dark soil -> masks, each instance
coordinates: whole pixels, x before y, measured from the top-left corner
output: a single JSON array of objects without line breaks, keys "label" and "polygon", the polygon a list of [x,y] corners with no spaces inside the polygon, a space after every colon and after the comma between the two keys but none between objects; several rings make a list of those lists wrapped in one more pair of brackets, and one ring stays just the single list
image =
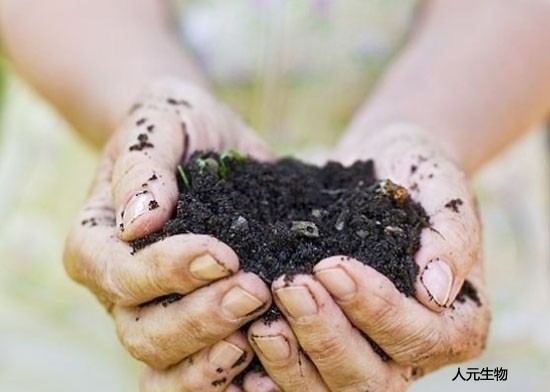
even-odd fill
[{"label": "dark soil", "polygon": [[[132,243],[134,251],[169,236],[184,233],[196,233],[212,235],[230,246],[239,256],[241,269],[256,273],[268,284],[284,274],[287,280],[300,273],[311,273],[315,264],[324,258],[335,255],[343,255],[355,258],[371,266],[389,278],[398,290],[408,297],[414,294],[414,283],[419,272],[414,256],[420,245],[420,232],[430,225],[429,218],[421,205],[413,201],[405,188],[386,180],[377,180],[373,161],[359,161],[348,168],[332,161],[323,167],[312,166],[293,159],[283,159],[274,164],[257,162],[236,154],[194,153],[187,164],[179,168],[179,201],[174,215],[159,232]],[[478,301],[475,289],[468,283],[459,297],[462,302],[467,297]],[[176,294],[153,301],[165,306],[182,297]],[[273,306],[264,316],[268,321],[279,317],[280,311]],[[457,210],[461,202],[454,202],[449,207]],[[387,357],[383,351],[374,346],[381,355]]]},{"label": "dark soil", "polygon": [[329,256],[344,255],[359,259],[386,275],[404,295],[413,295],[418,268],[413,258],[420,245],[420,231],[429,226],[429,219],[422,207],[410,199],[406,189],[389,181],[376,181],[373,161],[359,162],[348,168],[333,162],[321,168],[290,159],[283,159],[275,164],[261,163],[251,160],[226,156],[223,160],[215,153],[198,153],[192,157],[179,176],[181,194],[175,216],[165,224],[162,231],[132,243],[136,251],[148,244],[169,236],[184,233],[209,234],[228,244],[239,255],[241,269],[256,273],[268,284],[281,275],[293,276],[298,273],[310,273],[317,262]]}]

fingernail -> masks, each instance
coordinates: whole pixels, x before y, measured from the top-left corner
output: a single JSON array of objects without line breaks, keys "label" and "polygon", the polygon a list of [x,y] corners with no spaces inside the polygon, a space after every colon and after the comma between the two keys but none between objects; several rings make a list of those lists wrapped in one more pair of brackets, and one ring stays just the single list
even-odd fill
[{"label": "fingernail", "polygon": [[154,197],[151,192],[147,191],[142,191],[142,192],[135,194],[126,205],[125,209],[123,211],[123,221],[124,227],[128,226],[140,216],[146,212],[150,210],[152,205],[155,201]]},{"label": "fingernail", "polygon": [[289,344],[287,340],[284,336],[280,335],[276,335],[274,336],[266,336],[260,337],[254,336],[253,340],[264,357],[270,361],[280,361],[286,359],[290,356],[290,348]]},{"label": "fingernail", "polygon": [[436,258],[427,265],[423,273],[421,281],[429,293],[438,305],[445,306],[449,298],[450,291],[452,286],[453,278],[452,271],[448,264]]},{"label": "fingernail", "polygon": [[205,254],[198,257],[192,261],[189,267],[191,274],[196,278],[202,280],[212,280],[221,278],[228,275],[229,271],[222,265],[212,256],[209,254]]},{"label": "fingernail", "polygon": [[227,312],[228,315],[233,318],[238,318],[246,316],[250,314],[262,306],[263,306],[263,302],[251,294],[237,286],[234,287],[226,293],[222,300],[222,309]]},{"label": "fingernail", "polygon": [[356,293],[357,289],[355,282],[351,278],[346,271],[341,268],[337,267],[335,268],[330,268],[319,271],[315,273],[316,278],[323,284],[334,297],[341,300],[348,299]]},{"label": "fingernail", "polygon": [[208,356],[209,361],[211,365],[215,368],[227,369],[232,367],[236,363],[240,360],[244,353],[244,351],[237,346],[223,340],[214,345],[210,350]]},{"label": "fingernail", "polygon": [[277,296],[290,316],[296,318],[313,315],[317,313],[317,305],[310,292],[305,286],[291,286],[278,289],[275,292]]}]

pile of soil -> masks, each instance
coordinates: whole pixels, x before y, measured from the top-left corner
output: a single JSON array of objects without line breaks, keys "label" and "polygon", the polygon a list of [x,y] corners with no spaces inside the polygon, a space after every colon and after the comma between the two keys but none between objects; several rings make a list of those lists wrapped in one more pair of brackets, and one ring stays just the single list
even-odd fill
[{"label": "pile of soil", "polygon": [[[423,207],[412,200],[405,188],[388,180],[377,180],[373,161],[358,161],[348,168],[332,161],[321,168],[292,159],[283,159],[273,163],[258,162],[233,152],[220,155],[212,152],[200,152],[194,154],[186,164],[178,168],[180,194],[175,214],[164,226],[161,231],[132,243],[135,252],[151,243],[176,234],[193,233],[212,235],[230,246],[239,255],[241,270],[256,273],[268,284],[283,274],[288,279],[299,273],[310,273],[317,262],[332,255],[346,255],[362,261],[387,276],[405,296],[414,295],[414,283],[419,272],[414,256],[420,246],[420,232],[431,224]],[[280,316],[280,311],[273,306],[263,317],[269,320]],[[178,294],[159,299],[166,305],[180,298]],[[469,284],[465,292],[471,298],[478,298]],[[384,352],[377,350],[384,357]]]},{"label": "pile of soil", "polygon": [[317,262],[332,255],[347,255],[362,261],[385,274],[404,295],[413,295],[418,268],[413,258],[420,245],[420,231],[429,226],[429,218],[423,208],[410,198],[406,189],[388,180],[377,182],[372,161],[360,161],[347,168],[333,161],[321,168],[292,159],[282,159],[275,164],[258,162],[238,155],[220,155],[210,152],[194,154],[186,165],[179,168],[179,181],[180,195],[175,214],[158,233],[133,242],[134,251],[168,236],[185,233],[196,233],[212,235],[232,247],[239,257],[242,270],[256,273],[268,284],[281,275],[292,276],[298,273],[309,273]]}]

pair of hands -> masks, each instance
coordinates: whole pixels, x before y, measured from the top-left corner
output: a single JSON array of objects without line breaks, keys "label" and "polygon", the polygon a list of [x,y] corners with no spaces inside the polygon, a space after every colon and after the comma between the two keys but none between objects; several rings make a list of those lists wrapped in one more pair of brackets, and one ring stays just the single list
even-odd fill
[{"label": "pair of hands", "polygon": [[[141,381],[141,391],[240,390],[230,383],[257,354],[268,374],[247,373],[242,387],[247,391],[395,391],[404,390],[413,379],[444,365],[477,356],[484,346],[489,319],[480,258],[480,229],[473,202],[462,172],[419,130],[397,125],[375,135],[351,134],[333,158],[347,164],[357,159],[374,158],[378,176],[407,186],[413,198],[422,204],[432,219],[432,230],[424,230],[416,260],[420,268],[415,298],[404,297],[387,278],[358,261],[333,257],[319,262],[312,276],[300,275],[289,286],[279,279],[269,289],[256,275],[239,271],[238,257],[228,246],[209,236],[190,234],[173,236],[133,254],[127,242],[158,230],[171,215],[177,201],[175,167],[195,150],[223,150],[230,147],[261,160],[270,159],[269,149],[233,114],[202,90],[172,80],[153,84],[138,101],[105,149],[88,201],[68,238],[64,263],[70,276],[90,289],[113,316],[121,342],[134,357],[148,364]],[[238,328],[257,317],[269,307],[273,298],[286,318],[267,325],[260,321],[253,323],[246,335]],[[481,299],[481,307],[471,301],[453,302],[466,276],[476,288]],[[384,362],[364,336],[375,342],[393,359]],[[152,300],[174,293],[184,294],[178,302]]]}]

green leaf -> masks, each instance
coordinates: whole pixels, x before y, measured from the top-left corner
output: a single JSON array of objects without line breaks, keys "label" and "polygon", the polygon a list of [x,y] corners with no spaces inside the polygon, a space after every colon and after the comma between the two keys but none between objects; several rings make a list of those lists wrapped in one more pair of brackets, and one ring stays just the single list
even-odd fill
[{"label": "green leaf", "polygon": [[190,189],[190,182],[185,172],[183,167],[180,164],[179,166],[178,164],[177,169],[181,177],[183,182],[187,189]]}]

